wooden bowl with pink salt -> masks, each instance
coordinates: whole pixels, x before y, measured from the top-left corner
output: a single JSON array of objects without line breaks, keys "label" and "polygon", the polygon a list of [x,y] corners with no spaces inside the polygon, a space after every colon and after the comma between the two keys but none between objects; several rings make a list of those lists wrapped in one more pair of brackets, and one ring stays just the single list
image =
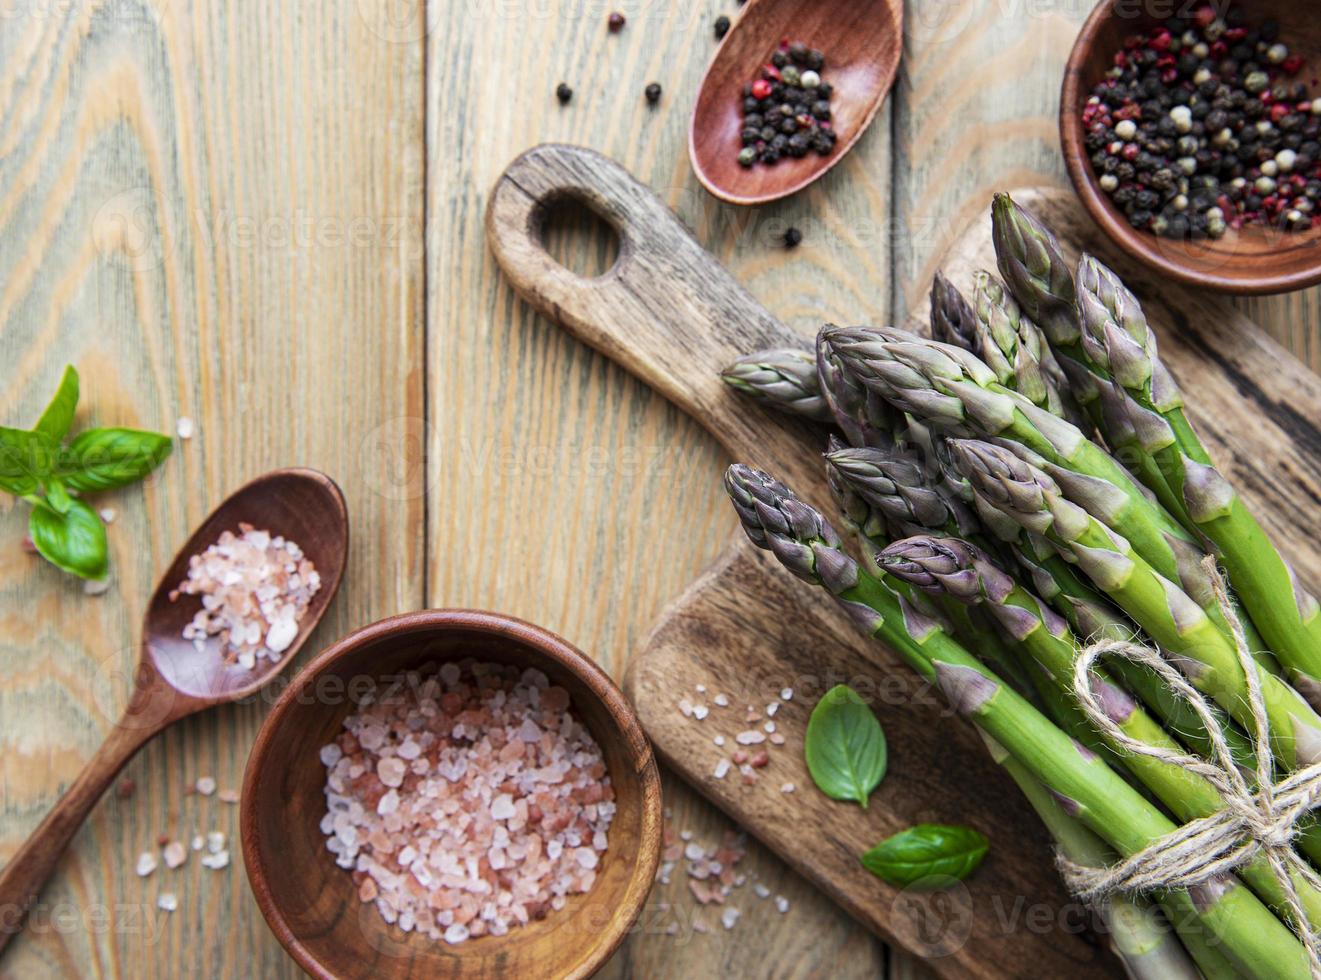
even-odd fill
[{"label": "wooden bowl with pink salt", "polygon": [[627,700],[604,672],[563,639],[530,624],[499,614],[460,610],[411,613],[364,627],[324,651],[283,692],[263,725],[248,760],[241,799],[242,848],[249,880],[262,913],[291,956],[313,977],[409,978],[588,977],[603,965],[635,923],[654,879],[661,845],[661,784],[651,748]]}]

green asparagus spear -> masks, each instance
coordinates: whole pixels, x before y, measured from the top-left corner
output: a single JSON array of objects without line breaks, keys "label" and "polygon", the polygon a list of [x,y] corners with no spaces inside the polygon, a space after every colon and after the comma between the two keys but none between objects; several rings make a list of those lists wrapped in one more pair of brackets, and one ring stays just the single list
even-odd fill
[{"label": "green asparagus spear", "polygon": [[[1087,439],[1076,426],[1036,406],[999,383],[991,369],[968,352],[897,331],[860,328],[823,330],[824,344],[843,369],[898,408],[927,419],[951,434],[1008,440],[1039,456],[1051,475],[1076,502],[1130,542],[1136,552],[1164,576],[1192,595],[1229,638],[1232,631],[1217,603],[1201,563],[1203,553],[1188,531],[1149,497],[1144,489],[1104,449]],[[1253,634],[1248,635],[1254,651],[1264,648]]]},{"label": "green asparagus spear", "polygon": [[788,413],[799,415],[814,421],[832,422],[833,416],[821,393],[815,357],[810,353],[794,348],[774,348],[741,357],[722,372],[722,379],[733,388],[757,400]]},{"label": "green asparagus spear", "polygon": [[974,310],[955,286],[938,270],[934,276],[930,297],[930,322],[932,337],[937,341],[966,349],[975,354],[980,354],[975,326]]},{"label": "green asparagus spear", "polygon": [[[1161,648],[1174,657],[1193,685],[1218,703],[1249,730],[1253,724],[1246,677],[1233,642],[1178,585],[1161,575],[1121,537],[1066,497],[1051,477],[1006,448],[972,440],[952,440],[951,445],[956,462],[985,502],[1019,521],[1027,530],[1044,535],[1100,589],[1111,597]],[[1292,769],[1321,761],[1321,718],[1293,688],[1258,666],[1257,673],[1270,722],[1272,749],[1283,766]]]},{"label": "green asparagus spear", "polygon": [[[877,563],[886,572],[934,596],[945,596],[986,607],[1065,695],[1071,693],[1078,650],[1067,624],[978,550],[963,540],[923,535],[896,542],[881,552]],[[1121,743],[1109,743],[1125,765],[1182,822],[1218,813],[1226,804],[1222,794],[1205,778],[1179,766],[1144,755],[1128,753]],[[1095,672],[1091,690],[1119,730],[1135,742],[1180,754],[1184,751],[1163,728],[1102,671]],[[1262,855],[1238,869],[1243,880],[1282,916],[1288,916],[1288,901],[1266,857]],[[1321,891],[1296,874],[1294,884],[1310,920],[1321,921]]]},{"label": "green asparagus spear", "polygon": [[816,357],[819,387],[824,401],[835,422],[852,446],[890,447],[895,443],[894,433],[902,426],[902,421],[894,410],[881,399],[862,385],[846,371],[823,340],[825,333],[832,328],[828,326],[819,333],[816,344]]},{"label": "green asparagus spear", "polygon": [[[1201,975],[1170,925],[1145,900],[1122,896],[1096,910],[1111,938],[1113,950],[1123,962],[1132,980],[1201,980]],[[1099,837],[1070,816],[1038,779],[993,739],[983,735],[992,758],[1009,774],[1040,819],[1063,856],[1077,865],[1098,868],[1114,862],[1116,854]],[[1163,901],[1171,922],[1188,921],[1189,903],[1178,901],[1176,892]]]},{"label": "green asparagus spear", "polygon": [[1067,381],[1039,329],[1026,316],[1001,282],[987,271],[974,273],[974,324],[978,340],[975,350],[1004,386],[1017,392],[1039,407],[1076,423],[1082,417],[1067,390]]},{"label": "green asparagus spear", "polygon": [[[770,552],[797,577],[826,589],[864,632],[883,641],[923,677],[939,686],[953,708],[998,742],[1046,785],[1067,811],[1128,857],[1175,830],[1175,825],[1094,754],[1075,743],[942,630],[842,551],[837,533],[820,514],[767,475],[738,464],[726,471],[726,489],[751,541]],[[1235,878],[1227,875],[1186,890],[1195,923],[1208,932],[1243,975],[1264,980],[1309,977],[1306,953],[1288,929]]]},{"label": "green asparagus spear", "polygon": [[1155,339],[1139,304],[1115,274],[1091,256],[1084,256],[1078,268],[1078,307],[1083,328],[1082,342],[1094,361],[1105,366],[1113,378],[1114,396],[1122,401],[1145,455],[1154,461],[1196,527],[1215,544],[1236,591],[1273,652],[1287,668],[1290,680],[1316,704],[1321,704],[1321,605],[1299,585],[1292,571],[1230,483],[1219,472],[1185,416],[1180,391],[1158,356]]},{"label": "green asparagus spear", "polygon": [[826,455],[827,462],[883,519],[892,536],[903,536],[925,530],[947,528],[960,535],[976,534],[981,524],[969,507],[940,484],[939,477],[928,475],[927,465],[917,454],[895,449],[886,450],[832,446]]}]

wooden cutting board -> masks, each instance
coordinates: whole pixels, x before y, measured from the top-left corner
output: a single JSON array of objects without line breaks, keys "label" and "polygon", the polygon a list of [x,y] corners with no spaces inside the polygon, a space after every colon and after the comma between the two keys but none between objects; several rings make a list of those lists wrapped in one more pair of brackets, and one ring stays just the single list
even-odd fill
[{"label": "wooden cutting board", "polygon": [[[672,605],[632,659],[625,687],[662,759],[882,938],[928,959],[937,972],[958,977],[1068,976],[1073,980],[1122,974],[1100,939],[1081,925],[1090,919],[1062,890],[1035,818],[987,755],[977,735],[886,649],[860,638],[824,595],[791,577],[737,532],[715,564]],[[770,471],[829,513],[831,509],[819,461],[823,432],[738,398],[718,379],[719,369],[741,354],[770,346],[803,343],[735,281],[656,197],[618,165],[590,149],[544,144],[513,162],[492,191],[487,216],[488,239],[496,257],[518,292],[548,317],[637,375],[703,423],[732,457]],[[1064,242],[1092,248],[1131,282],[1160,332],[1162,354],[1193,403],[1192,413],[1225,469],[1294,560],[1305,582],[1321,582],[1321,559],[1306,545],[1321,493],[1321,381],[1220,298],[1152,281],[1105,249],[1074,198],[1065,192],[1022,190],[1013,195],[1056,228]],[[869,696],[890,740],[890,771],[868,810],[828,800],[813,788],[801,759],[802,735],[811,706],[826,688],[845,681]],[[992,853],[965,886],[919,895],[900,892],[862,870],[856,855],[891,834],[922,820],[970,824],[991,837]],[[599,213],[620,235],[619,260],[605,275],[588,280],[558,265],[541,246],[541,227],[547,207],[568,197]],[[787,687],[795,692],[773,717],[786,745],[771,748],[771,762],[755,785],[712,773],[747,724],[747,706],[762,710]],[[948,276],[965,288],[975,268],[993,267],[988,210],[953,243],[944,264]],[[683,716],[678,706],[682,698],[710,707],[703,721]],[[712,703],[718,693],[729,697],[729,708]]]}]

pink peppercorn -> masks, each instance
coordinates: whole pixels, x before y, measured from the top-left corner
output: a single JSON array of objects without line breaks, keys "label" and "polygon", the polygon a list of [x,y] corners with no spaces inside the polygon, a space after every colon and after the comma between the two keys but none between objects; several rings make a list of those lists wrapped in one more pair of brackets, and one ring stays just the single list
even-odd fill
[{"label": "pink peppercorn", "polygon": [[758,79],[752,83],[751,92],[754,98],[761,99],[767,98],[771,93],[771,83],[765,79]]}]

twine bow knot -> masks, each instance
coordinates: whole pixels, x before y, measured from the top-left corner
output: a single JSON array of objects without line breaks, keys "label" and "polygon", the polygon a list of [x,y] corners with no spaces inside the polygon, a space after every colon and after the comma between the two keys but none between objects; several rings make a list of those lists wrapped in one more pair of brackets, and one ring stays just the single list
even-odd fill
[{"label": "twine bow knot", "polygon": [[[1255,771],[1246,774],[1234,757],[1215,711],[1201,693],[1155,649],[1137,642],[1105,639],[1088,644],[1081,652],[1074,667],[1073,692],[1091,724],[1109,741],[1126,750],[1184,768],[1206,779],[1222,795],[1223,809],[1206,817],[1189,821],[1142,850],[1107,868],[1086,867],[1059,857],[1059,865],[1071,890],[1082,902],[1099,902],[1116,893],[1139,893],[1204,886],[1223,878],[1245,863],[1263,855],[1280,887],[1293,923],[1306,949],[1313,977],[1321,978],[1321,945],[1298,895],[1298,881],[1321,890],[1321,877],[1292,848],[1301,818],[1321,805],[1321,763],[1299,769],[1276,782],[1270,740],[1270,728],[1257,667],[1213,557],[1203,560],[1218,605],[1231,627],[1236,652],[1247,682],[1247,705],[1251,713]],[[1212,760],[1132,740],[1107,713],[1092,690],[1092,673],[1098,661],[1108,656],[1120,656],[1150,669],[1197,714],[1209,736]]]}]

